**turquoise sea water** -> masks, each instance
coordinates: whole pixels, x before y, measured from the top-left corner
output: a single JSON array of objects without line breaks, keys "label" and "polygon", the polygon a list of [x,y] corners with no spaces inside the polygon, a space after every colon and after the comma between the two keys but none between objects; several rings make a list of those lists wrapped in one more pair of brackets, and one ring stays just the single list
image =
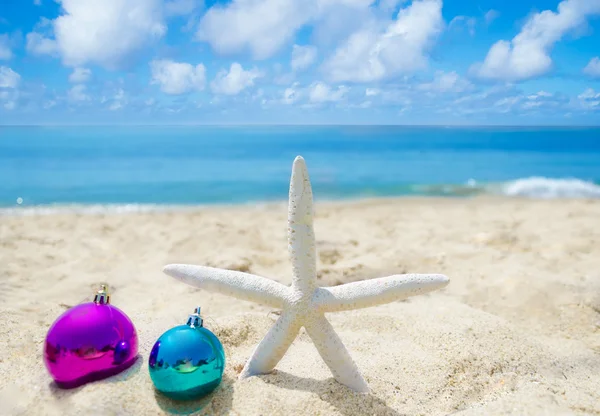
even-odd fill
[{"label": "turquoise sea water", "polygon": [[600,197],[600,128],[440,127],[358,126],[244,126],[228,127],[180,126],[104,127],[87,126],[83,127],[0,127],[0,206],[5,208],[47,205],[179,205],[286,200],[291,164],[297,154],[306,159],[317,200],[382,196],[427,195],[465,196],[490,192],[535,197]]}]

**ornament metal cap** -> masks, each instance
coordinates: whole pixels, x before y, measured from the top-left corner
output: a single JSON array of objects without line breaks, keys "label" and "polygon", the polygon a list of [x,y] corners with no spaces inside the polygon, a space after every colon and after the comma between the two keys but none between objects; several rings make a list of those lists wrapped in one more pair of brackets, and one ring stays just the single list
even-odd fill
[{"label": "ornament metal cap", "polygon": [[195,308],[194,313],[189,315],[186,325],[187,325],[193,328],[202,327],[203,327],[203,320],[201,316],[200,315],[201,309],[199,306]]},{"label": "ornament metal cap", "polygon": [[99,304],[109,304],[110,302],[110,294],[108,293],[108,289],[107,285],[102,284],[100,290],[98,290],[94,297],[94,303]]}]

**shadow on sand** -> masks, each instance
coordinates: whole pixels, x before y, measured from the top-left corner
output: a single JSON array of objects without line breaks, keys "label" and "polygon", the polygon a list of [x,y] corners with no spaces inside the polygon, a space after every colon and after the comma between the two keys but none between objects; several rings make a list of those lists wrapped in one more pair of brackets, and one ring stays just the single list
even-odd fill
[{"label": "shadow on sand", "polygon": [[292,390],[300,390],[317,394],[320,399],[328,403],[337,409],[342,415],[377,415],[402,416],[402,414],[388,407],[383,400],[371,394],[357,393],[340,384],[332,378],[325,380],[317,380],[310,378],[306,378],[298,377],[282,371],[276,370],[272,373],[267,375],[259,376],[265,383],[276,385],[280,387]]},{"label": "shadow on sand", "polygon": [[[233,384],[235,380],[224,374],[221,384],[210,394],[201,398],[193,400],[179,401],[172,400],[156,390],[154,391],[156,400],[160,408],[167,413],[177,415],[192,415],[201,412],[205,412],[212,415],[219,414],[228,414],[231,408],[233,393]],[[219,408],[219,411],[212,411],[206,406],[214,406]]]}]

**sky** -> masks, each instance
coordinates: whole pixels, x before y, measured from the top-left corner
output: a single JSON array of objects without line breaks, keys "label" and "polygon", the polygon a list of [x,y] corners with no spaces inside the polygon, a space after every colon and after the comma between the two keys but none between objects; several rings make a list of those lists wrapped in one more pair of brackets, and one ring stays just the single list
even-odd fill
[{"label": "sky", "polygon": [[0,124],[397,124],[474,125],[600,125],[600,0],[302,0],[0,0]]}]

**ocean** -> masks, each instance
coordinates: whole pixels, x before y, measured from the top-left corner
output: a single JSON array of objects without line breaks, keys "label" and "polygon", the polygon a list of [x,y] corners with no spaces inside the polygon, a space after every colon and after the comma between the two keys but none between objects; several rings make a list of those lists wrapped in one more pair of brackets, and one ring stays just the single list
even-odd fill
[{"label": "ocean", "polygon": [[64,127],[6,127],[0,127],[0,207],[11,212],[15,209],[61,207],[107,207],[129,209],[206,204],[237,204],[286,200],[292,162],[296,155],[302,155],[307,161],[316,200],[352,199],[370,197],[417,196],[467,197],[484,194],[498,194],[538,198],[600,198],[600,128],[580,127],[563,128],[547,127],[427,127],[381,126],[90,126]]}]

